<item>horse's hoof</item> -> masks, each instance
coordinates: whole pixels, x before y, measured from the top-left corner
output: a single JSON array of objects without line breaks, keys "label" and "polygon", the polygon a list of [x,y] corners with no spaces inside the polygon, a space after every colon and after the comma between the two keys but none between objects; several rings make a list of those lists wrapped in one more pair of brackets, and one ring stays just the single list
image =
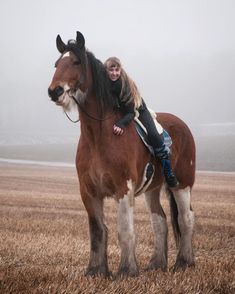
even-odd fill
[{"label": "horse's hoof", "polygon": [[176,262],[172,269],[173,272],[177,272],[176,271],[181,269],[182,270],[186,270],[186,268],[191,267],[195,267],[195,263],[194,261],[190,261],[190,262],[185,260],[184,258],[177,258]]},{"label": "horse's hoof", "polygon": [[138,268],[131,269],[127,267],[123,267],[119,269],[116,275],[117,278],[133,277],[137,277],[139,275],[139,271]]},{"label": "horse's hoof", "polygon": [[144,269],[144,271],[152,271],[159,270],[159,269],[164,272],[168,271],[167,270],[167,265],[158,264],[152,263],[150,261],[149,265],[147,265]]},{"label": "horse's hoof", "polygon": [[150,260],[149,264],[144,268],[144,271],[151,271],[160,269],[161,270],[165,272],[166,270],[167,272],[167,263],[166,259],[160,259],[154,256],[150,259]]},{"label": "horse's hoof", "polygon": [[109,270],[105,267],[100,267],[96,266],[98,267],[88,267],[85,272],[85,276],[88,277],[95,277],[100,276],[108,278],[112,278],[112,272],[108,271]]}]

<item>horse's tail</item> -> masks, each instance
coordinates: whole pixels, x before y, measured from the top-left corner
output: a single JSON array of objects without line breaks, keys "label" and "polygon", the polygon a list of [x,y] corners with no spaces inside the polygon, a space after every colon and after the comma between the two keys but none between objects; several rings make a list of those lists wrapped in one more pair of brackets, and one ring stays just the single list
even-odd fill
[{"label": "horse's tail", "polygon": [[169,189],[167,189],[167,192],[169,196],[170,207],[171,217],[171,221],[173,229],[174,236],[176,244],[177,248],[178,247],[181,234],[180,231],[178,220],[178,211],[177,204],[175,200],[174,196],[171,190]]}]

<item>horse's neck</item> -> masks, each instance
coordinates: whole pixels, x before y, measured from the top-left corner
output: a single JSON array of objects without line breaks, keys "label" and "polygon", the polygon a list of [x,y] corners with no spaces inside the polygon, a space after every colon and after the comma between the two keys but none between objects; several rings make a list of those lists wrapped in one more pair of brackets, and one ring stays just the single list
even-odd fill
[{"label": "horse's neck", "polygon": [[81,134],[82,138],[91,144],[97,145],[101,140],[103,143],[112,132],[112,127],[114,120],[114,114],[112,110],[105,111],[101,114],[100,110],[100,106],[95,96],[96,95],[89,95],[86,100],[82,108],[79,109],[79,114],[81,125]]}]

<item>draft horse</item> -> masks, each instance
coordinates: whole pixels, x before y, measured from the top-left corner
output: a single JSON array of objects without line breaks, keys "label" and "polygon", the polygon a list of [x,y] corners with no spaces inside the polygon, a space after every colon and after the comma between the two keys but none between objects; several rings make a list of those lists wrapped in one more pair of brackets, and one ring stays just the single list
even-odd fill
[{"label": "draft horse", "polygon": [[[94,275],[101,274],[105,276],[109,275],[107,252],[107,245],[108,231],[104,221],[103,204],[105,197],[111,197],[115,199],[118,206],[117,217],[118,237],[121,253],[118,275],[135,276],[139,274],[135,251],[136,245],[133,216],[134,202],[135,196],[143,192],[142,186],[146,175],[144,171],[147,163],[152,162],[155,170],[152,180],[145,192],[146,203],[149,210],[154,237],[154,246],[152,256],[146,268],[148,270],[160,269],[167,270],[167,239],[168,231],[166,217],[160,202],[160,191],[164,184],[164,179],[159,161],[153,157],[144,145],[137,134],[133,121],[126,127],[123,136],[115,136],[112,131],[113,124],[122,116],[118,111],[114,111],[114,98],[110,92],[107,74],[103,65],[94,55],[85,48],[85,39],[81,33],[77,32],[76,40],[69,40],[66,45],[58,34],[56,41],[57,48],[61,55],[55,65],[55,72],[48,90],[49,96],[57,104],[67,110],[74,104],[78,109],[80,120],[81,132],[76,155],[76,165],[80,188],[81,197],[88,215],[90,236],[90,257],[88,266],[86,270],[86,275]],[[179,249],[175,264],[173,269],[183,268],[194,265],[194,258],[192,246],[192,238],[194,222],[194,212],[192,211],[190,199],[195,177],[195,146],[192,134],[187,126],[182,120],[171,114],[165,113],[157,113],[158,120],[171,136],[173,143],[171,150],[171,158],[174,171],[179,181],[179,187],[172,189],[166,188],[169,195],[171,211],[171,217],[175,239]]]}]

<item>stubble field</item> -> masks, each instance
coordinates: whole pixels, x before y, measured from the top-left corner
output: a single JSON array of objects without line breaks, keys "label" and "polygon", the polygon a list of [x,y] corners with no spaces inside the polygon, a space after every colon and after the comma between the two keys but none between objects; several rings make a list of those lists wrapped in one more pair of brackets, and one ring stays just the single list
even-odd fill
[{"label": "stubble field", "polygon": [[[87,217],[79,195],[79,189],[75,169],[4,164],[0,164],[0,293],[170,293],[235,293],[235,174],[197,173],[196,181],[192,197],[192,205],[196,215],[194,242],[196,261],[196,267],[173,273],[169,271],[177,256],[170,223],[168,200],[163,192],[162,203],[168,219],[169,229],[168,245],[169,249],[169,268],[167,272],[156,271],[148,272],[143,271],[151,256],[153,245],[153,238],[148,214],[146,210],[143,196],[137,197],[135,208],[135,225],[137,237],[137,257],[140,268],[140,276],[136,278],[129,278],[121,280],[110,280],[99,277],[93,278],[84,278],[84,273],[89,257],[89,246]],[[110,269],[115,273],[117,269],[120,255],[117,237],[116,220],[116,203],[112,200],[106,200],[105,205],[106,222],[109,230],[108,252]]]}]

